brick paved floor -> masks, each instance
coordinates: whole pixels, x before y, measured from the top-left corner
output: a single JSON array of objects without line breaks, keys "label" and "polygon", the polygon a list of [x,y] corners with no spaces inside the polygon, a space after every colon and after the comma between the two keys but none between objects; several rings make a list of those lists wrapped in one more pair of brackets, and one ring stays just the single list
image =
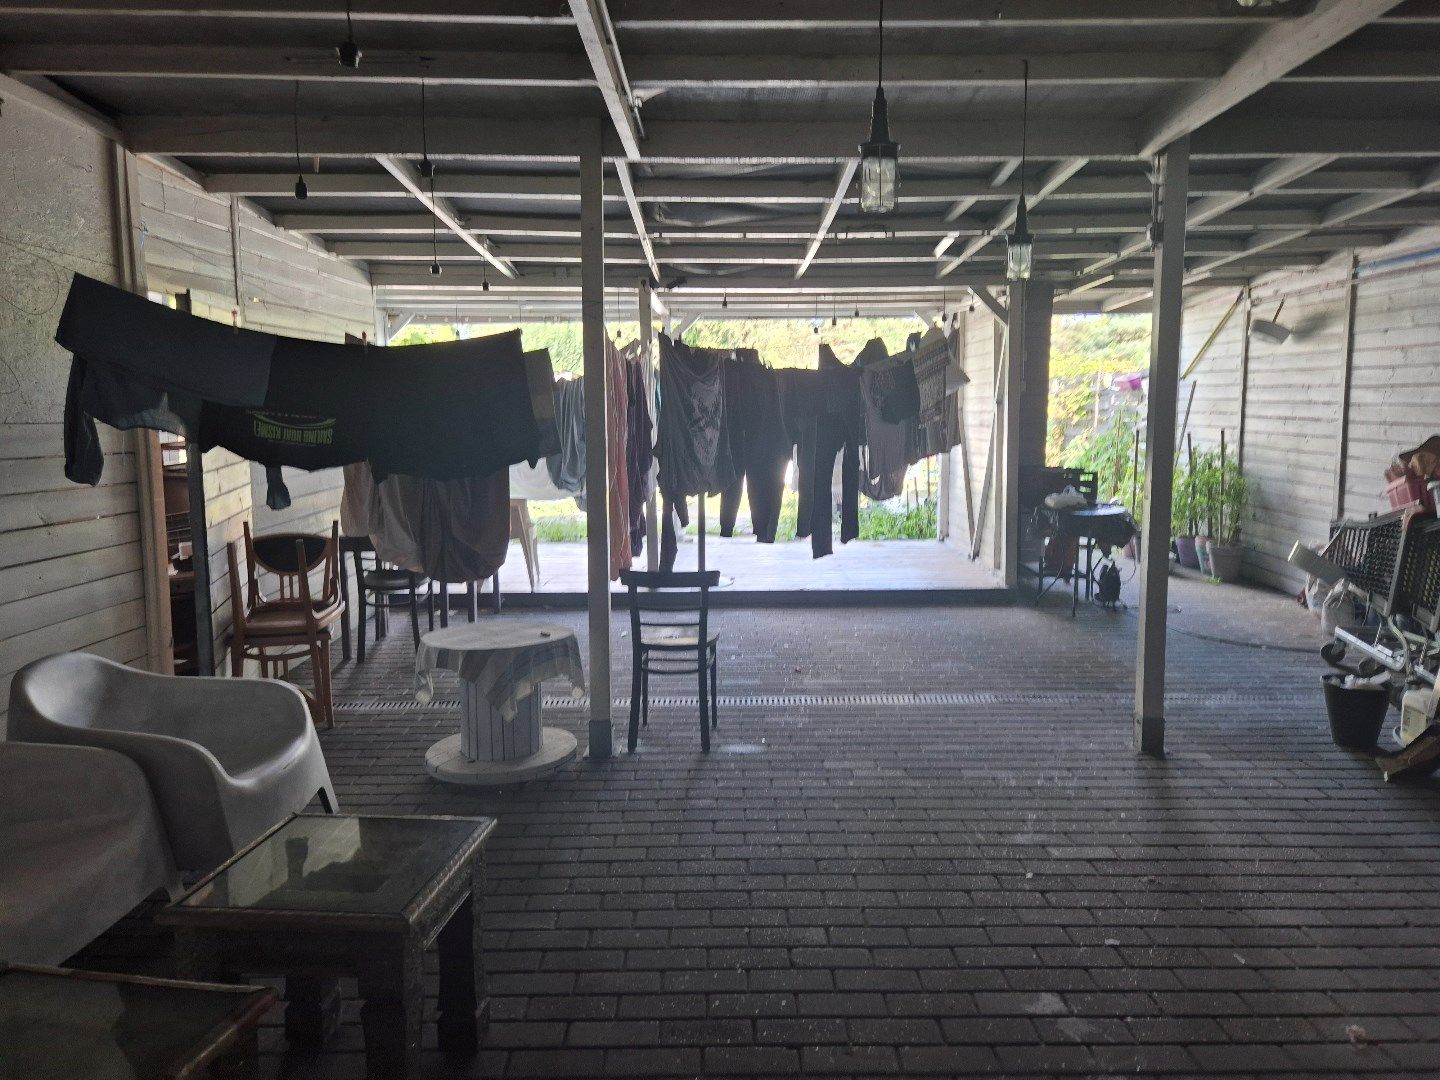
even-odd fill
[{"label": "brick paved floor", "polygon": [[[1320,1076],[1440,1074],[1440,784],[1384,785],[1370,762],[1334,748],[1325,727],[1309,618],[1273,594],[1176,581],[1167,759],[1140,759],[1129,749],[1134,618],[1087,608],[1072,622],[1065,596],[1035,608],[722,612],[721,724],[714,753],[700,755],[693,708],[660,708],[635,755],[573,767],[551,780],[488,795],[439,785],[422,772],[424,748],[456,727],[448,706],[402,711],[412,662],[408,638],[394,633],[368,664],[335,673],[345,708],[323,742],[344,810],[496,814],[501,823],[491,848],[486,944],[494,1017],[482,1054],[465,1065],[429,1059],[435,1076],[1272,1075]],[[289,1058],[270,1018],[265,1076],[360,1076],[357,1003],[350,999],[340,1039],[322,1055]],[[164,938],[134,917],[95,951],[110,964],[155,958]],[[555,708],[548,719],[583,735],[583,712]],[[628,692],[627,663],[619,664],[616,695]]]}]

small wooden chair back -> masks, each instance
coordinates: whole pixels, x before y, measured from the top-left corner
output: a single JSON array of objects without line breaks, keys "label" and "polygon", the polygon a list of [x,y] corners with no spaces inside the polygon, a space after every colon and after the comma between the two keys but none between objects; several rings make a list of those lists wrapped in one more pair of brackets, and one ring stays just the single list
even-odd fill
[{"label": "small wooden chair back", "polygon": [[702,649],[708,638],[709,591],[719,585],[719,570],[678,572],[622,571],[621,580],[628,588],[633,649],[639,651],[643,630],[694,631]]},{"label": "small wooden chair back", "polygon": [[[278,594],[272,601],[295,603],[312,610],[330,606],[340,600],[338,522],[334,522],[329,536],[293,532],[277,533],[254,537],[247,521],[243,527],[247,566],[247,606],[251,609],[265,600],[259,589],[257,571],[267,571],[278,580]],[[321,589],[318,598],[312,595],[311,575],[318,570],[321,575]]]}]

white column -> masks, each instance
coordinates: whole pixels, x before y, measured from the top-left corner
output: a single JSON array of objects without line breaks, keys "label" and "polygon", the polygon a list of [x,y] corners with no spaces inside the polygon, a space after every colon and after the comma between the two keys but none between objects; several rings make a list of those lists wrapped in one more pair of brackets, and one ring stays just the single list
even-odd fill
[{"label": "white column", "polygon": [[[652,288],[648,280],[642,278],[638,290],[639,339],[641,348],[640,359],[644,373],[648,407],[652,410],[652,421],[659,421],[654,414],[656,372],[655,367],[652,298]],[[659,569],[659,531],[656,490],[652,484],[646,503],[646,567],[651,573]]]},{"label": "white column", "polygon": [[580,161],[583,357],[586,452],[588,611],[590,666],[588,676],[590,707],[588,750],[591,759],[606,760],[612,756],[610,594],[610,541],[609,534],[604,287],[603,159],[601,122],[596,120],[588,124],[582,142]]},{"label": "white column", "polygon": [[1145,508],[1141,539],[1139,630],[1137,644],[1134,741],[1137,751],[1154,756],[1164,756],[1164,702],[1170,533],[1175,455],[1175,435],[1183,309],[1183,294],[1189,166],[1189,136],[1172,142],[1162,154],[1160,168],[1160,228],[1154,259],[1154,289],[1147,431],[1148,465],[1145,483]]},{"label": "white column", "polygon": [[1019,486],[1021,448],[1020,409],[1025,374],[1026,348],[1026,283],[1018,282],[1010,286],[1008,298],[1008,330],[1006,334],[1006,361],[1003,412],[1003,436],[1001,466],[997,472],[1000,485],[998,507],[997,533],[1001,544],[1001,570],[1005,587],[1014,591],[1019,585],[1020,531]]}]

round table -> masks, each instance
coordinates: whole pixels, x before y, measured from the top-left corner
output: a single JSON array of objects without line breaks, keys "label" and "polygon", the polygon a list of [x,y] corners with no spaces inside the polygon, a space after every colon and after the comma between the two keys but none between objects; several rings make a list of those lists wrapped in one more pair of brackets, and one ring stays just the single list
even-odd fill
[{"label": "round table", "polygon": [[426,753],[426,770],[439,780],[475,786],[496,786],[524,781],[553,771],[576,756],[578,743],[570,732],[542,725],[540,683],[553,678],[566,678],[577,692],[585,686],[575,634],[563,626],[525,622],[498,617],[433,631],[423,636],[416,656],[417,698],[423,702],[430,700],[432,671],[449,669],[461,679],[461,731],[432,745]]}]

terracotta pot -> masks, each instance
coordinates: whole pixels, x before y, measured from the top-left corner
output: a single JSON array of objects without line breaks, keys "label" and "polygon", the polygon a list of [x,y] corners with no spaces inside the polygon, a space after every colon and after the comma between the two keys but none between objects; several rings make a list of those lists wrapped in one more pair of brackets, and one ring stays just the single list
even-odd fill
[{"label": "terracotta pot", "polygon": [[1239,581],[1243,549],[1241,546],[1220,544],[1212,541],[1209,546],[1209,557],[1212,575],[1223,582],[1232,583]]},{"label": "terracotta pot", "polygon": [[1180,565],[1194,569],[1200,569],[1195,538],[1188,536],[1176,536],[1175,544]]}]

